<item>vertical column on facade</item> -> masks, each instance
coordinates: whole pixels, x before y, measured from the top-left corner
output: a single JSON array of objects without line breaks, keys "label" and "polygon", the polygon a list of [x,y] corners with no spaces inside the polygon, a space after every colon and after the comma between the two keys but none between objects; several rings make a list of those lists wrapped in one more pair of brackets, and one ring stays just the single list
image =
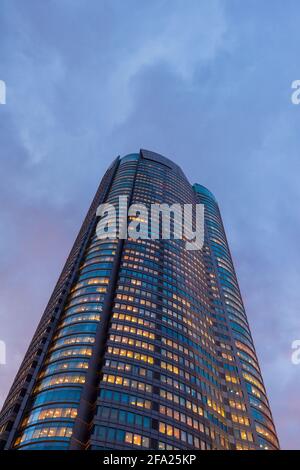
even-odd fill
[{"label": "vertical column on facade", "polygon": [[[91,449],[116,448],[120,449],[134,446],[148,448],[156,448],[149,432],[153,422],[147,414],[152,405],[151,399],[156,391],[154,365],[158,360],[153,353],[156,352],[158,356],[157,344],[152,344],[156,336],[157,302],[154,308],[154,300],[149,297],[138,294],[149,278],[157,281],[157,272],[155,280],[151,274],[154,264],[153,258],[159,245],[155,242],[142,239],[135,240],[129,237],[124,243],[113,307],[110,327],[107,336],[107,346],[100,385],[100,391],[97,403],[97,410],[94,421],[94,427],[90,443]],[[136,203],[141,202],[145,204],[143,180],[146,185],[152,180],[144,174],[143,160],[141,159],[136,173],[131,202]],[[124,195],[124,185],[120,185],[122,189]],[[140,432],[140,425],[144,432]],[[119,424],[116,428],[116,420]]]},{"label": "vertical column on facade", "polygon": [[[102,372],[103,358],[107,343],[107,336],[112,313],[112,308],[119,272],[121,256],[122,256],[124,240],[122,239],[109,240],[115,244],[116,249],[114,255],[108,282],[108,287],[103,304],[101,318],[101,322],[97,328],[93,350],[85,383],[78,410],[70,443],[70,450],[82,450],[87,447],[91,432],[91,425],[94,415],[97,411],[95,406],[99,389],[99,383]],[[138,167],[139,158],[136,154],[126,157],[120,161],[115,177],[105,202],[114,205],[119,222],[121,217],[118,206],[119,200],[119,196],[127,196],[129,205],[131,203],[136,172]],[[125,221],[127,224],[127,215]]]}]

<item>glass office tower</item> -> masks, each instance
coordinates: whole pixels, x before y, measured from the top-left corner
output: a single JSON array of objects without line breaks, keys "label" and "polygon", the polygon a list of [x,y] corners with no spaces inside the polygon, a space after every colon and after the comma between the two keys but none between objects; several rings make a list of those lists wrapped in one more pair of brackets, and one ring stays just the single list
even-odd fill
[{"label": "glass office tower", "polygon": [[[135,449],[171,450],[184,449],[279,449],[278,441],[217,202],[212,194],[201,185],[191,185],[180,168],[167,158],[142,149],[139,153],[117,158],[106,172],[5,402],[0,417],[0,441],[2,449],[54,450]],[[98,239],[96,231],[98,219],[96,209],[102,202],[117,204],[119,196],[127,196],[129,203],[203,204],[205,208],[205,243],[201,250],[187,251],[184,240],[168,239]]]}]

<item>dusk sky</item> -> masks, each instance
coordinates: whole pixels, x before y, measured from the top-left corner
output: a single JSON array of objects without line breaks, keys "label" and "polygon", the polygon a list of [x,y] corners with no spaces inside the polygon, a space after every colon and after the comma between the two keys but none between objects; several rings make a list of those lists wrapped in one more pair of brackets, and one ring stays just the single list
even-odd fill
[{"label": "dusk sky", "polygon": [[291,103],[291,83],[300,77],[300,7],[299,0],[150,0],[0,0],[0,79],[5,81],[7,89],[6,105],[0,105],[0,189],[1,213],[0,236],[0,340],[5,341],[7,349],[7,365],[0,365],[0,407],[3,402],[41,316],[102,176],[114,157],[146,148],[169,157],[179,164],[191,182],[204,184],[215,194],[220,206],[282,449],[300,448],[300,367],[291,363],[292,342],[300,337],[300,229],[299,212],[300,190],[300,107]]}]

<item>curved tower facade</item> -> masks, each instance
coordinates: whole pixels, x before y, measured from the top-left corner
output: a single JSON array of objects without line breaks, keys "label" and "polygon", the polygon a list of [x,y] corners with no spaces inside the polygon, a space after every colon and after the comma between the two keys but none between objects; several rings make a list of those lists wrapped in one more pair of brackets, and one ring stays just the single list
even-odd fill
[{"label": "curved tower facade", "polygon": [[[4,405],[0,417],[0,442],[3,449],[69,449],[73,450],[116,449],[277,449],[278,441],[235,274],[218,206],[212,194],[202,186],[190,184],[180,168],[167,158],[142,149],[139,153],[116,159],[106,172]],[[95,212],[100,203],[107,203],[117,206],[120,196],[126,196],[129,204],[203,204],[205,208],[205,243],[203,249],[187,251],[185,240],[153,238],[119,238],[99,239],[96,228],[99,218]]]},{"label": "curved tower facade", "polygon": [[205,208],[205,260],[207,272],[211,286],[211,312],[214,319],[215,329],[215,337],[219,358],[224,361],[223,365],[225,374],[226,392],[235,438],[240,441],[239,448],[248,448],[248,443],[241,442],[248,434],[253,436],[253,441],[256,448],[265,449],[276,449],[279,445],[267,396],[255,350],[233,263],[217,201],[212,193],[206,188],[199,184],[194,184],[194,189]]}]

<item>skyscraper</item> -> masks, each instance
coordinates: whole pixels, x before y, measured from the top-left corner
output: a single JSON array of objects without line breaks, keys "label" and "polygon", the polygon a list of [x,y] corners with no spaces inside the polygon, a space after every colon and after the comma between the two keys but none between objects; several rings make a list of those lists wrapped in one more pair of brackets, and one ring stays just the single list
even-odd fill
[{"label": "skyscraper", "polygon": [[[104,176],[6,400],[0,416],[1,447],[5,449],[181,449],[277,449],[279,444],[236,277],[218,206],[214,196],[204,187],[198,184],[192,186],[178,166],[168,159],[150,151],[142,150],[114,161]],[[117,204],[119,196],[127,196],[129,203],[203,204],[205,208],[205,242],[202,250],[187,250],[183,239],[98,239],[96,207],[103,203]]]}]

